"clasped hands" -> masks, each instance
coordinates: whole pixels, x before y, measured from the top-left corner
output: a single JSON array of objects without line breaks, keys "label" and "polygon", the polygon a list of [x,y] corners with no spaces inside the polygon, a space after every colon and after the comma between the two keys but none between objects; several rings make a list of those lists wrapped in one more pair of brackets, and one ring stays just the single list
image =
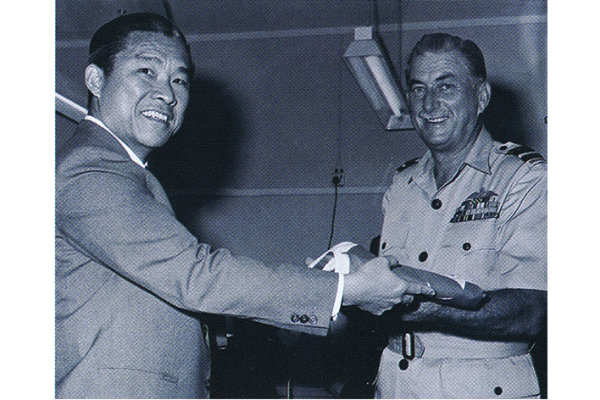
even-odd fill
[{"label": "clasped hands", "polygon": [[400,278],[391,271],[390,267],[400,264],[393,256],[376,257],[367,262],[357,270],[345,276],[342,305],[355,305],[364,310],[379,316],[399,303],[410,304],[416,295],[434,296],[435,292],[431,287],[417,283],[409,282]]}]

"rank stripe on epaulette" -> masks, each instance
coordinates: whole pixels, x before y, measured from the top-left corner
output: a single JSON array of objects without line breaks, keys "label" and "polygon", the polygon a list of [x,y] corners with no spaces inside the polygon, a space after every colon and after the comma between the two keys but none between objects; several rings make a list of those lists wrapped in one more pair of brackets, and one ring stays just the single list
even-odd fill
[{"label": "rank stripe on epaulette", "polygon": [[521,154],[525,153],[529,153],[534,152],[534,150],[528,147],[524,146],[519,146],[507,151],[506,155],[507,154],[519,156]]},{"label": "rank stripe on epaulette", "polygon": [[396,171],[399,172],[400,172],[409,167],[419,162],[419,158],[417,158],[407,161],[399,167],[398,167]]},{"label": "rank stripe on epaulette", "polygon": [[544,158],[541,154],[537,153],[529,153],[531,154],[526,154],[519,157],[525,162],[526,162],[533,159],[534,160],[543,160]]},{"label": "rank stripe on epaulette", "polygon": [[526,146],[518,146],[506,152],[506,154],[514,155],[520,158],[523,162],[534,161],[545,160],[541,154]]}]

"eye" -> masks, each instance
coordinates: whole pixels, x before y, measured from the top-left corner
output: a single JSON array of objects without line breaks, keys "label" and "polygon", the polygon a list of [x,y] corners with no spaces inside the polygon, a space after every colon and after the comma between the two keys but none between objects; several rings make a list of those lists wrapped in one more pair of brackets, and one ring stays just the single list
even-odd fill
[{"label": "eye", "polygon": [[448,83],[444,83],[439,86],[439,90],[442,92],[446,92],[454,88],[454,85]]},{"label": "eye", "polygon": [[187,79],[183,78],[175,78],[173,81],[174,84],[183,86],[187,87],[188,86],[188,82]]},{"label": "eye", "polygon": [[411,93],[416,96],[420,96],[423,95],[424,91],[425,91],[424,87],[418,86],[413,86],[411,89]]},{"label": "eye", "polygon": [[143,67],[144,68],[139,68],[138,71],[140,74],[145,75],[152,77],[156,74],[154,72],[153,70],[149,68]]}]

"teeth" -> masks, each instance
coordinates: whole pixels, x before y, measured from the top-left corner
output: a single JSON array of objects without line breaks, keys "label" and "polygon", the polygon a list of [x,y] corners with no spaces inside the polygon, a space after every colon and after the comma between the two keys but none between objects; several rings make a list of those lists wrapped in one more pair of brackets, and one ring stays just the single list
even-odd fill
[{"label": "teeth", "polygon": [[438,123],[443,121],[447,118],[443,117],[438,117],[440,118],[427,118],[426,120],[431,123]]},{"label": "teeth", "polygon": [[167,122],[168,121],[168,117],[164,114],[160,113],[156,111],[150,110],[152,111],[146,111],[142,112],[143,115],[150,118],[158,120],[163,122]]}]

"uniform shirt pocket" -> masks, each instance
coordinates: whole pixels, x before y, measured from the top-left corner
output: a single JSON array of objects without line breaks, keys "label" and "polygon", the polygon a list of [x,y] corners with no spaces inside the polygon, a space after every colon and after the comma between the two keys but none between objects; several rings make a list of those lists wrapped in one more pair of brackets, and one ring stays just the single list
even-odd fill
[{"label": "uniform shirt pocket", "polygon": [[469,281],[485,289],[496,287],[498,283],[494,269],[498,255],[495,247],[496,229],[495,220],[484,220],[456,223],[449,229],[442,242],[436,262],[437,268],[440,272],[452,276],[456,279]]},{"label": "uniform shirt pocket", "polygon": [[404,229],[399,229],[392,231],[384,228],[384,231],[381,237],[379,245],[379,256],[388,255],[394,255],[401,265],[410,265],[411,263],[406,247],[406,244],[408,235],[408,231]]},{"label": "uniform shirt pocket", "polygon": [[466,359],[448,360],[443,363],[441,367],[442,384],[444,393],[447,398],[484,398],[488,399],[499,398],[531,398],[539,395],[540,391],[534,368],[529,354],[524,355],[497,359]]}]

